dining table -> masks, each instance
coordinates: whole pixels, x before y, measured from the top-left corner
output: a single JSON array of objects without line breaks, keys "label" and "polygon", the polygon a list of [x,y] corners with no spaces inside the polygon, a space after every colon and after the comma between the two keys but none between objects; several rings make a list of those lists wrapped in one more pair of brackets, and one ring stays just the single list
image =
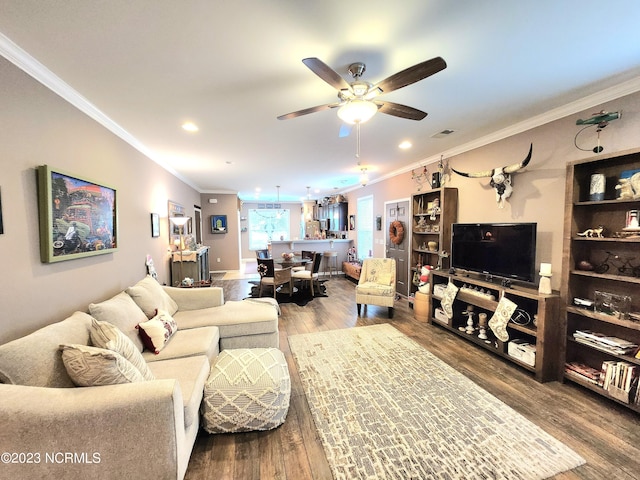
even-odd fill
[{"label": "dining table", "polygon": [[293,258],[289,259],[282,258],[274,259],[274,263],[284,268],[300,266],[304,266],[313,260],[309,258],[304,258],[300,256],[294,256]]}]

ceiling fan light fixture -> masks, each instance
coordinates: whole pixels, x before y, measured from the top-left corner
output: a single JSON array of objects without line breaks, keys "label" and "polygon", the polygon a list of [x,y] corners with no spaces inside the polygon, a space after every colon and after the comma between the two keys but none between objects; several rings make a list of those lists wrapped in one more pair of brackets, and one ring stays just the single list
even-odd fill
[{"label": "ceiling fan light fixture", "polygon": [[355,99],[340,107],[337,113],[339,118],[343,121],[349,124],[364,123],[374,116],[378,109],[375,103],[369,101]]},{"label": "ceiling fan light fixture", "polygon": [[369,178],[367,173],[367,169],[366,167],[361,169],[360,182],[360,183],[363,187],[367,185],[369,181]]}]

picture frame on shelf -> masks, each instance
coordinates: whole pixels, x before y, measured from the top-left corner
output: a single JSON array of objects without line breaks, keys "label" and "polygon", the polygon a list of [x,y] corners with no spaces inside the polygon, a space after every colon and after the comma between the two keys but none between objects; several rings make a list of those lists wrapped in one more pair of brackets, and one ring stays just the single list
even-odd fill
[{"label": "picture frame on shelf", "polygon": [[92,256],[112,253],[118,250],[117,205],[117,192],[113,187],[58,170],[46,165],[37,167],[41,262],[52,263]]},{"label": "picture frame on shelf", "polygon": [[151,226],[151,234],[152,238],[155,238],[160,236],[160,218],[158,213],[152,213],[150,214]]},{"label": "picture frame on shelf", "polygon": [[227,234],[227,215],[211,215],[211,234]]}]

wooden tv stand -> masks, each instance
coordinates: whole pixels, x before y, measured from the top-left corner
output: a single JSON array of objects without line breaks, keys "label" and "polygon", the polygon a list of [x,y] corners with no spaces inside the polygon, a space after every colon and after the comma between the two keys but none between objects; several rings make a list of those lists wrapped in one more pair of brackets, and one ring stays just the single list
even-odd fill
[{"label": "wooden tv stand", "polygon": [[[430,290],[431,302],[427,322],[440,326],[476,345],[486,349],[533,373],[538,382],[556,381],[562,378],[561,350],[562,344],[562,326],[558,316],[560,297],[556,293],[548,295],[541,294],[534,288],[516,286],[506,287],[487,281],[475,276],[463,276],[440,271],[433,271]],[[527,325],[515,324],[512,319],[507,326],[510,341],[502,342],[496,338],[491,329],[487,328],[487,340],[478,338],[478,313],[486,313],[488,321],[492,317],[503,295],[518,305],[519,309],[526,313],[531,319]],[[440,307],[441,297],[433,293],[437,285],[446,286],[451,280],[459,289],[453,304],[454,319],[437,319],[434,314],[436,308]],[[535,364],[532,366],[509,354],[509,342],[518,339],[536,347]],[[465,333],[468,317],[461,314],[466,310],[467,305],[473,305],[475,313],[473,317],[475,328],[473,333]],[[494,298],[481,294],[479,290],[488,291]],[[534,325],[534,315],[538,316]],[[516,342],[511,347],[516,347]]]}]

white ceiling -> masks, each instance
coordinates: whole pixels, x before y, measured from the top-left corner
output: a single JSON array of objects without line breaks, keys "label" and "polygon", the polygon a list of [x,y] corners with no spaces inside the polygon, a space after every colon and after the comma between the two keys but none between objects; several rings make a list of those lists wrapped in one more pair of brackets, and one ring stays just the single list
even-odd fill
[{"label": "white ceiling", "polygon": [[[281,122],[277,115],[337,100],[336,92],[300,62],[305,57],[318,57],[347,79],[348,65],[359,60],[367,65],[363,79],[375,83],[398,71],[438,55],[447,60],[448,68],[428,78],[382,98],[417,108],[430,114],[419,122],[378,114],[361,128],[361,162],[368,167],[371,182],[402,172],[513,131],[519,124],[527,128],[592,107],[613,94],[640,90],[640,7],[636,0],[610,0],[606,3],[589,0],[456,0],[346,1],[322,0],[137,0],[85,1],[0,0],[0,52],[203,193],[237,192],[244,201],[252,201],[256,187],[262,188],[261,201],[275,201],[279,184],[281,201],[298,200],[310,190],[315,199],[357,186],[360,173],[355,156],[356,134],[339,139],[340,121],[332,109]],[[179,127],[187,120],[198,124],[200,131],[191,135]],[[396,147],[405,138],[413,142],[413,149],[403,152]],[[445,128],[456,132],[445,138],[431,138]]]}]

